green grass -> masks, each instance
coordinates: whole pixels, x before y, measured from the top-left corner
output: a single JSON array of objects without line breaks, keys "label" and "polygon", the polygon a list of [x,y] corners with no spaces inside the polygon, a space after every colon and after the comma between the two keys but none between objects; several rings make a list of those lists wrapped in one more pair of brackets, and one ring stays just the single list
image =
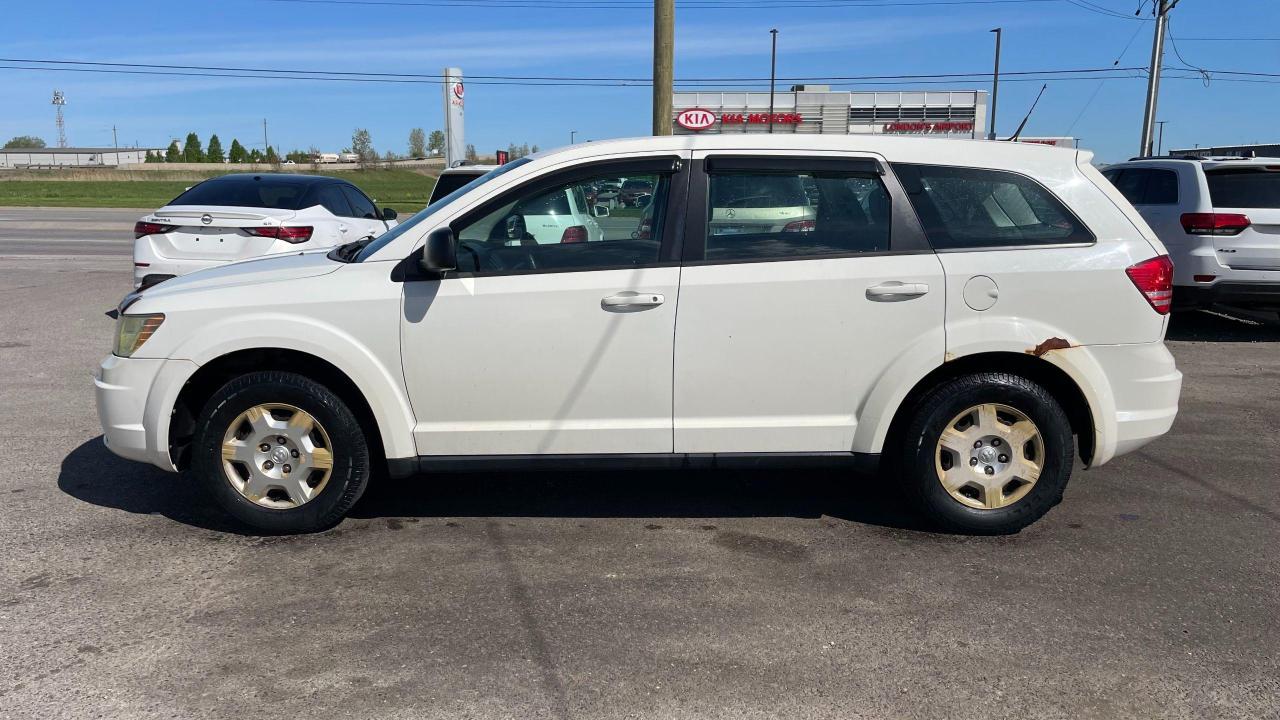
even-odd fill
[{"label": "green grass", "polygon": [[[72,179],[49,179],[58,175],[54,172],[30,172],[8,178],[0,174],[0,206],[118,207],[139,208],[156,208],[164,205],[188,187],[203,179],[223,174],[216,172],[187,172],[168,178],[166,173],[158,179],[153,172],[105,171],[101,174],[112,179],[81,179],[88,173],[79,173]],[[403,214],[415,212],[424,207],[435,182],[435,176],[402,170],[367,170],[321,173],[349,180],[377,201],[378,207],[390,207]]]}]

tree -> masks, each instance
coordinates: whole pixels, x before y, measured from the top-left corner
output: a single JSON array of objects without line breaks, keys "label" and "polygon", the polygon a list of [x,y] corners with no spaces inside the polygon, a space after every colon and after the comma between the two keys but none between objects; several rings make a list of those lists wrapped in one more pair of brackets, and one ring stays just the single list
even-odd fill
[{"label": "tree", "polygon": [[531,153],[537,154],[536,153],[540,152],[540,147],[536,144],[534,144],[531,149]]},{"label": "tree", "polygon": [[183,158],[176,139],[171,142],[165,153],[164,161],[168,163],[174,163],[181,162]]},{"label": "tree", "polygon": [[268,145],[264,159],[268,163],[274,165],[280,165],[280,159],[274,147]]},{"label": "tree", "polygon": [[366,129],[358,128],[353,132],[351,145],[352,151],[359,157],[359,162],[362,166],[377,161],[377,154],[372,144],[370,133]]},{"label": "tree", "polygon": [[189,163],[199,163],[204,161],[204,155],[200,141],[196,133],[192,132],[186,136],[185,143],[182,150],[182,161]]},{"label": "tree", "polygon": [[248,159],[248,154],[243,145],[239,144],[238,139],[233,138],[230,148],[228,159],[232,163],[245,163]]},{"label": "tree", "polygon": [[149,163],[164,163],[164,156],[159,150],[151,151],[147,151],[146,162]]},{"label": "tree", "polygon": [[433,151],[444,152],[445,142],[445,134],[440,130],[432,130],[428,143],[428,149]]},{"label": "tree", "polygon": [[261,151],[254,147],[249,154],[249,161],[256,164],[262,162],[263,157]]},{"label": "tree", "polygon": [[27,135],[14,137],[4,144],[3,149],[38,149],[47,147],[45,141],[39,137]]},{"label": "tree", "polygon": [[225,158],[220,140],[216,134],[210,136],[206,153],[205,154],[207,162],[215,162],[219,163],[224,162]]},{"label": "tree", "polygon": [[409,138],[409,156],[414,158],[426,156],[426,143],[425,134],[422,128],[415,128],[410,131]]},{"label": "tree", "polygon": [[467,144],[465,151],[465,159],[467,163],[479,163],[479,157],[474,144]]}]

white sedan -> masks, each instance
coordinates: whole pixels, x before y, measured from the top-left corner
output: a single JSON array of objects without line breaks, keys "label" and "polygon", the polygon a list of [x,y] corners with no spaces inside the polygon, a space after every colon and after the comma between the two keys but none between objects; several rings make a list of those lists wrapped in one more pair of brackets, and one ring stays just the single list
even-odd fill
[{"label": "white sedan", "polygon": [[376,237],[395,225],[396,211],[378,208],[362,191],[346,181],[322,176],[280,174],[233,174],[210,179],[193,186],[165,206],[135,223],[134,268],[134,288],[147,287],[182,274],[237,261],[284,252],[331,247],[355,240]]}]

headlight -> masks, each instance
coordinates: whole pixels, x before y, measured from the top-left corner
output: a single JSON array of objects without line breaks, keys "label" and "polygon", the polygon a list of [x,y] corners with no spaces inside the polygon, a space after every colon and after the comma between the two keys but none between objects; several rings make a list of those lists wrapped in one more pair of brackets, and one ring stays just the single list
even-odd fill
[{"label": "headlight", "polygon": [[148,314],[146,315],[120,315],[117,325],[117,331],[113,353],[121,357],[129,357],[149,339],[160,326],[165,316],[161,314]]}]

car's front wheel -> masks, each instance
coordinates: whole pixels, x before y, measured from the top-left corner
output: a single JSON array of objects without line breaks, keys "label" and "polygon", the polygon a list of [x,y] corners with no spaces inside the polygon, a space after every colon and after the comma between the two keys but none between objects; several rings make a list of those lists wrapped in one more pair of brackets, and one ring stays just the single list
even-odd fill
[{"label": "car's front wheel", "polygon": [[299,533],[325,529],[339,522],[364,491],[371,469],[368,447],[361,426],[345,403],[327,388],[299,374],[273,371],[251,373],[233,379],[213,394],[198,418],[191,467],[192,473],[220,505],[239,520],[256,529],[273,533]]},{"label": "car's front wheel", "polygon": [[1047,390],[1026,378],[1006,373],[982,373],[950,380],[927,393],[917,405],[905,431],[898,465],[910,492],[922,510],[944,530],[977,534],[1002,534],[1016,532],[1040,518],[1060,501],[1072,469],[1073,437],[1067,414]]}]

